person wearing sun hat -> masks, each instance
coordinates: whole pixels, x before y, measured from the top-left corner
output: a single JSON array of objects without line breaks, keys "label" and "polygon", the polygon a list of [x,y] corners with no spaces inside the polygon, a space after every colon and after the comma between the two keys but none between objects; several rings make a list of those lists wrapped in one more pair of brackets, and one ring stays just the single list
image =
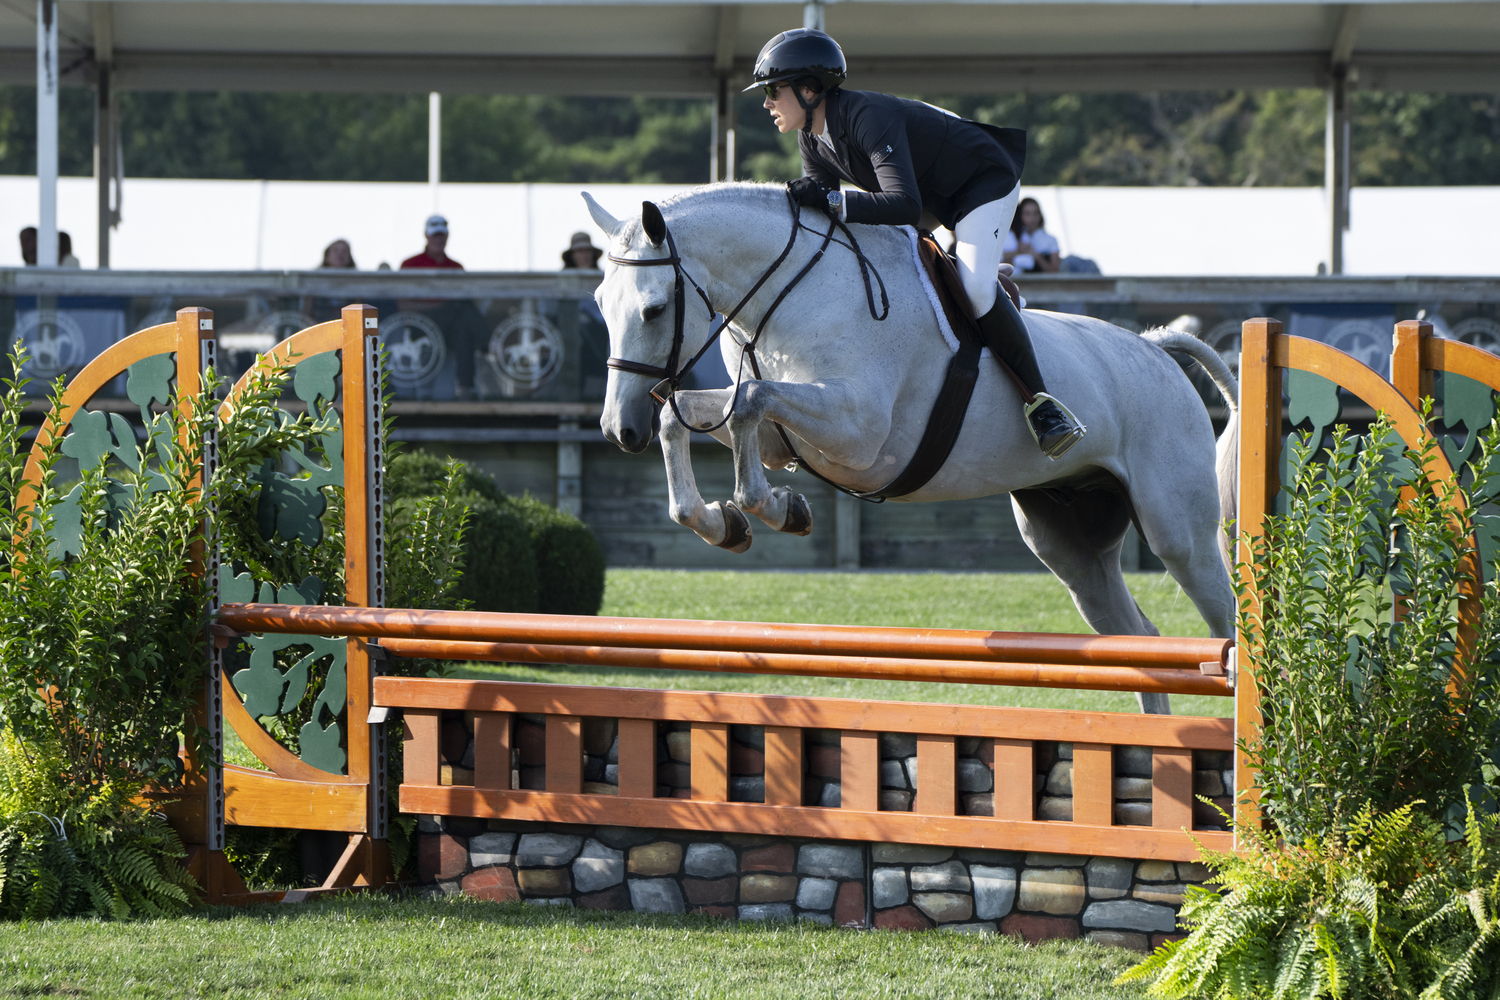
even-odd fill
[{"label": "person wearing sun hat", "polygon": [[561,254],[564,269],[597,269],[599,260],[603,254],[603,250],[593,245],[588,232],[580,231],[572,234],[570,247]]}]

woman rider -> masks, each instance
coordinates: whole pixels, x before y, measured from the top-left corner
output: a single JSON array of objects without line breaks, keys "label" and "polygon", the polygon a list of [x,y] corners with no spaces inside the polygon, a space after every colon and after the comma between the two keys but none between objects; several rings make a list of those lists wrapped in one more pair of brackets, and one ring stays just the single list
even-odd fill
[{"label": "woman rider", "polygon": [[[847,62],[833,38],[813,29],[794,29],[775,36],[760,50],[751,87],[765,90],[767,107],[782,133],[800,129],[798,143],[806,175],[790,184],[791,195],[803,206],[821,208],[851,223],[919,226],[927,214],[955,233],[958,270],[986,344],[1012,369],[1036,399],[1024,409],[1031,430],[1043,452],[1056,460],[1083,436],[1085,429],[1046,391],[1022,316],[1008,296],[996,290],[1004,234],[1008,233],[1019,195],[1018,181],[1024,159],[1024,132],[969,121],[927,104],[877,93],[843,90]],[[840,182],[851,182],[864,190],[841,192]]]}]

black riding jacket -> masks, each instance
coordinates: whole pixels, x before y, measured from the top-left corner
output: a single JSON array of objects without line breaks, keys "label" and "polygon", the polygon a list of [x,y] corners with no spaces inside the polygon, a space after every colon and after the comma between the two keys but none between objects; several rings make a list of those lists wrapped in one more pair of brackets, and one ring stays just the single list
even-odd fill
[{"label": "black riding jacket", "polygon": [[838,188],[843,180],[864,189],[845,193],[847,222],[918,226],[925,209],[951,230],[958,220],[982,204],[1004,197],[1017,185],[1025,160],[1025,131],[968,121],[927,104],[878,93],[835,89],[826,96],[825,134],[835,142],[836,154],[807,132],[798,133],[799,150],[808,176],[826,188]]}]

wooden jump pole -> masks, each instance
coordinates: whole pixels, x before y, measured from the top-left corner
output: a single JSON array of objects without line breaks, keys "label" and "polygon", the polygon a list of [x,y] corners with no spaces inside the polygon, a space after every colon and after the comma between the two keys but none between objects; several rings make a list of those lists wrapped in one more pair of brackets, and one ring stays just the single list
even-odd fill
[{"label": "wooden jump pole", "polygon": [[269,632],[493,643],[550,643],[559,645],[867,657],[1004,662],[1010,663],[1198,670],[1205,663],[1224,665],[1233,640],[1137,636],[1116,636],[686,620],[339,607],[306,605],[225,604],[219,622],[241,632]]},{"label": "wooden jump pole", "polygon": [[978,684],[1092,690],[1233,696],[1226,676],[1211,676],[1183,668],[1158,669],[1118,666],[1022,663],[703,650],[473,642],[421,639],[381,638],[381,646],[395,656],[446,660],[588,665],[734,673]]}]

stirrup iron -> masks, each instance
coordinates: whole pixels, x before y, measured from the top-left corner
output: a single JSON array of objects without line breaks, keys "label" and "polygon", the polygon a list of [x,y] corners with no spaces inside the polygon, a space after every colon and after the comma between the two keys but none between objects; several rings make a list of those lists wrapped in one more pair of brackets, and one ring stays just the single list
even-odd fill
[{"label": "stirrup iron", "polygon": [[[1032,402],[1024,405],[1023,409],[1026,425],[1038,446],[1049,459],[1055,461],[1086,435],[1087,429],[1063,403],[1046,392],[1034,394]],[[1058,440],[1050,449],[1042,448],[1041,442],[1031,418],[1034,412],[1048,402],[1052,403],[1067,419],[1072,426],[1071,432]]]}]

